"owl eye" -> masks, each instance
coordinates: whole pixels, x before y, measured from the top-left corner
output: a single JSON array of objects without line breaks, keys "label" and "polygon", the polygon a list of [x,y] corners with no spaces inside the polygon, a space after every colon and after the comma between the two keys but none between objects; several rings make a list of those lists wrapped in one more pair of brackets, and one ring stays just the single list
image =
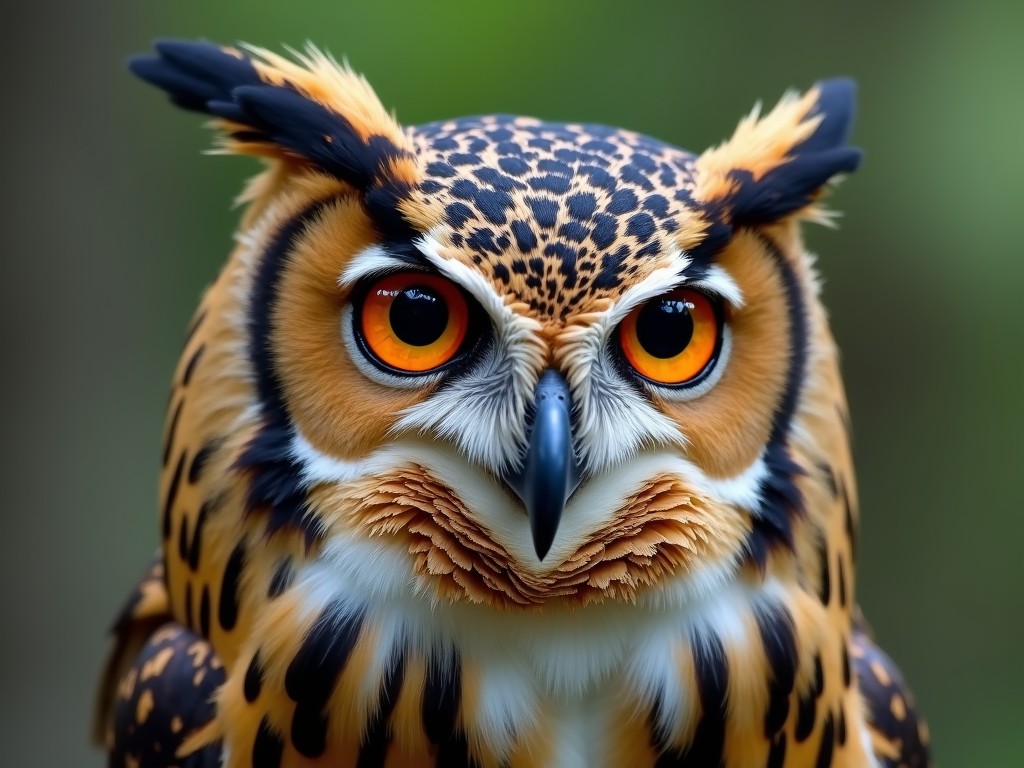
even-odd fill
[{"label": "owl eye", "polygon": [[355,324],[356,335],[368,356],[383,367],[402,373],[425,373],[438,369],[454,359],[463,348],[470,325],[470,310],[465,296],[457,286],[438,276],[420,272],[402,272],[373,281],[367,287],[355,309]]},{"label": "owl eye", "polygon": [[722,313],[720,305],[707,295],[694,289],[681,288],[651,300],[633,310],[619,325],[619,343],[625,359],[638,374],[656,384],[680,387],[697,383],[713,368],[721,346],[722,332]]}]

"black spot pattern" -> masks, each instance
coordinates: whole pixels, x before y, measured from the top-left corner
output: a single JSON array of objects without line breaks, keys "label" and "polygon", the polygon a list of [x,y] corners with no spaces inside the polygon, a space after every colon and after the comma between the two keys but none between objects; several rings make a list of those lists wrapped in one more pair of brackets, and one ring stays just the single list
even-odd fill
[{"label": "black spot pattern", "polygon": [[872,642],[866,634],[856,630],[850,641],[857,651],[853,655],[858,686],[866,706],[868,724],[888,742],[897,746],[899,750],[899,757],[896,761],[883,755],[878,755],[881,768],[926,768],[932,764],[926,730],[916,711],[913,700],[898,668],[888,656]]},{"label": "black spot pattern", "polygon": [[[622,247],[630,256],[632,270],[678,248],[672,238],[684,216],[697,212],[707,223],[703,240],[689,250],[695,274],[728,242],[736,228],[773,221],[808,204],[821,186],[834,174],[852,171],[859,163],[860,151],[845,145],[853,113],[853,89],[850,81],[836,80],[820,84],[820,102],[811,112],[821,120],[813,134],[791,149],[786,161],[757,176],[744,168],[731,171],[735,186],[721,199],[695,201],[695,155],[645,136],[604,126],[550,122],[505,115],[463,118],[413,127],[408,130],[425,177],[410,193],[415,200],[437,209],[462,243],[466,231],[473,232],[474,262],[493,275],[495,266],[530,252],[537,241],[569,246],[586,240],[597,246],[569,270],[556,251],[548,255],[539,281],[511,279],[507,286],[540,315],[558,316],[587,297],[609,296],[618,291],[625,276],[622,257],[608,258]],[[598,278],[557,293],[557,300],[543,299],[530,290],[559,273],[574,281],[576,268],[598,273]],[[531,210],[533,221],[509,220],[510,211]],[[508,246],[490,247],[502,242],[515,245],[516,250],[508,253]],[[524,236],[524,225],[530,228],[533,237]]]},{"label": "black spot pattern", "polygon": [[[485,273],[494,274],[535,311],[553,317],[590,295],[608,295],[624,278],[624,257],[607,258],[621,247],[641,262],[677,248],[667,237],[677,229],[677,216],[692,203],[687,190],[692,188],[695,156],[650,138],[601,126],[552,123],[508,116],[486,116],[425,125],[410,129],[426,177],[414,194],[439,205],[447,224],[465,235],[464,244],[476,254]],[[516,256],[530,254],[545,240],[552,247],[544,252],[535,281],[516,280],[507,267]],[[529,288],[550,283],[554,286],[544,300]],[[598,274],[598,280],[579,281],[580,270]],[[529,210],[531,219],[511,218],[514,210]],[[496,153],[498,162],[485,164],[484,149]],[[655,246],[643,256],[640,248],[649,243]],[[592,245],[585,253],[577,247],[584,243]],[[615,175],[607,171],[614,164],[620,169]]]},{"label": "black spot pattern", "polygon": [[176,758],[175,753],[186,737],[209,722],[214,716],[213,694],[225,680],[225,672],[208,644],[181,625],[169,624],[156,631],[140,651],[119,692],[113,715],[113,741],[108,764],[112,766],[140,765],[149,768],[219,768],[221,755],[219,743],[206,747],[183,760]]}]

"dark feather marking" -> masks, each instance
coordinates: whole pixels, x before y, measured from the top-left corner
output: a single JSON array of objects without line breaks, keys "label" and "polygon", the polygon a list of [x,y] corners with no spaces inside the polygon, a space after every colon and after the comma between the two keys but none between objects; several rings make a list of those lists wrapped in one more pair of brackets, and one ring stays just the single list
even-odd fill
[{"label": "dark feather marking", "polygon": [[828,712],[826,716],[822,730],[820,744],[816,764],[816,768],[829,768],[832,764],[832,760],[835,744],[835,726],[832,712]]},{"label": "dark feather marking", "polygon": [[192,584],[191,580],[186,580],[185,589],[184,609],[185,619],[185,624],[190,630],[194,629],[195,624],[194,617],[194,602]]},{"label": "dark feather marking", "polygon": [[[698,205],[708,223],[703,241],[687,254],[698,263],[707,264],[732,238],[736,230],[777,220],[811,203],[821,186],[836,174],[854,170],[860,161],[860,151],[845,145],[853,115],[854,95],[852,81],[834,80],[821,83],[818,101],[807,117],[823,116],[813,135],[792,148],[787,160],[757,179],[747,170],[734,170],[730,175],[737,186],[729,196]],[[785,445],[805,374],[808,337],[806,309],[800,281],[779,247],[772,239],[759,232],[759,237],[773,258],[783,282],[785,299],[789,309],[791,356],[783,398],[773,418],[773,428],[768,449],[769,476],[762,489],[763,502],[747,547],[751,560],[763,569],[767,554],[775,545],[792,546],[790,517],[802,511],[803,501],[794,481],[796,473],[803,471],[791,460]]]},{"label": "dark feather marking", "polygon": [[186,335],[182,345],[183,349],[187,347],[196,333],[203,323],[207,315],[207,309],[203,306],[200,311],[194,316],[186,332]]},{"label": "dark feather marking", "polygon": [[824,691],[824,675],[822,659],[821,659],[820,652],[815,654],[813,662],[814,667],[813,671],[812,686],[812,690],[816,698],[820,698]]},{"label": "dark feather marking", "polygon": [[805,298],[801,284],[793,266],[775,241],[762,233],[756,233],[771,257],[779,273],[784,288],[783,293],[789,316],[790,356],[782,399],[773,417],[773,425],[764,459],[768,472],[761,489],[762,502],[754,521],[754,528],[747,541],[747,548],[751,558],[762,570],[765,566],[767,555],[774,546],[793,547],[792,517],[804,514],[804,501],[795,479],[807,473],[792,458],[787,445],[790,427],[798,404],[806,369],[809,333]]},{"label": "dark feather marking", "polygon": [[272,577],[268,590],[268,597],[272,599],[280,596],[291,584],[294,574],[290,558],[284,558],[278,565]]},{"label": "dark feather marking", "polygon": [[[906,766],[910,768],[924,768],[931,765],[930,747],[924,737],[924,732],[910,693],[897,666],[867,635],[856,631],[850,641],[857,645],[859,652],[854,655],[855,672],[862,699],[866,706],[866,718],[871,728],[879,733],[887,740],[899,746],[900,752],[897,759],[880,761],[883,766]],[[902,718],[897,717],[892,706],[894,695],[903,698],[905,712]],[[885,680],[875,674],[874,668],[882,667],[886,671]]]},{"label": "dark feather marking", "polygon": [[291,741],[296,750],[305,757],[316,758],[325,752],[328,723],[325,710],[331,694],[358,639],[364,620],[364,612],[345,613],[341,602],[331,602],[321,613],[286,670],[285,689],[288,695],[296,704],[291,727]]},{"label": "dark feather marking", "polygon": [[723,764],[726,715],[726,698],[728,689],[729,673],[728,663],[721,641],[715,633],[691,638],[697,686],[701,704],[702,715],[689,745],[680,750],[667,750],[661,754],[656,762],[656,768],[715,768]]},{"label": "dark feather marking", "polygon": [[847,607],[847,588],[844,561],[841,555],[837,557],[838,580],[839,600],[840,606]]},{"label": "dark feather marking", "polygon": [[822,604],[826,606],[829,605],[831,598],[831,585],[828,544],[826,539],[823,536],[818,546],[819,556],[820,584],[819,597]]},{"label": "dark feather marking", "polygon": [[318,706],[316,702],[303,700],[297,702],[293,715],[291,727],[291,742],[299,754],[309,758],[319,758],[326,750],[328,719],[325,709],[326,703],[322,706]]},{"label": "dark feather marking", "polygon": [[280,736],[272,731],[266,717],[261,720],[253,746],[252,763],[253,768],[280,768],[282,761],[284,749],[284,743]]},{"label": "dark feather marking", "polygon": [[307,515],[306,492],[301,483],[301,467],[291,454],[293,432],[284,402],[281,383],[271,351],[271,318],[277,302],[278,283],[289,254],[308,227],[335,200],[327,199],[315,202],[282,226],[262,256],[255,275],[248,308],[249,350],[262,410],[263,426],[246,447],[236,462],[236,467],[249,473],[250,483],[246,496],[246,510],[249,515],[259,510],[267,512],[266,526],[269,534],[291,525],[303,532],[308,543],[314,541],[319,533],[316,521]]},{"label": "dark feather marking", "polygon": [[201,554],[203,533],[208,518],[214,505],[211,500],[207,500],[201,506],[199,510],[192,538],[187,560],[190,568],[192,572],[196,572],[198,568]]},{"label": "dark feather marking", "polygon": [[361,745],[356,768],[384,768],[391,737],[390,718],[399,697],[405,678],[405,654],[400,650],[393,664],[386,670],[380,687],[377,708],[368,725]]},{"label": "dark feather marking", "polygon": [[[109,750],[107,765],[117,766],[138,765],[155,768],[168,768],[179,765],[183,768],[220,768],[221,747],[219,743],[209,745],[191,754],[187,761],[179,762],[174,756],[186,737],[212,720],[215,715],[214,694],[225,681],[225,669],[217,664],[216,654],[197,636],[182,626],[171,624],[147,641],[134,661],[131,690],[122,689],[114,701],[111,721],[113,742]],[[197,667],[194,649],[198,645],[206,646],[209,651]],[[139,713],[146,713],[143,721],[139,722]],[[149,702],[143,704],[144,695]]]},{"label": "dark feather marking", "polygon": [[772,678],[769,682],[769,699],[764,724],[765,737],[771,739],[782,729],[789,715],[791,694],[794,686],[798,657],[793,621],[788,611],[778,603],[759,603],[754,606],[754,614]]},{"label": "dark feather marking", "polygon": [[205,638],[210,638],[210,632],[211,609],[210,605],[211,599],[208,585],[204,585],[202,591],[200,603],[200,611],[199,622],[200,634]]},{"label": "dark feather marking", "polygon": [[838,487],[834,470],[827,462],[818,462],[817,468],[833,500],[838,498]]},{"label": "dark feather marking", "polygon": [[851,555],[851,559],[856,562],[858,545],[856,528],[851,500],[850,499],[849,490],[845,482],[842,485],[844,501],[845,527],[847,537],[850,543]]},{"label": "dark feather marking", "polygon": [[773,222],[811,204],[821,187],[836,175],[853,172],[859,165],[862,155],[859,149],[846,146],[854,115],[855,86],[852,80],[838,79],[819,83],[819,98],[807,117],[823,116],[821,121],[811,136],[790,149],[787,160],[755,179],[750,171],[738,169],[729,174],[737,186],[727,199],[736,226]]},{"label": "dark feather marking", "polygon": [[178,553],[180,558],[183,562],[187,562],[190,550],[188,532],[188,516],[183,514],[180,521],[178,541]]},{"label": "dark feather marking", "polygon": [[188,474],[188,480],[190,484],[195,484],[200,479],[207,464],[212,457],[220,447],[221,443],[220,439],[214,439],[203,445],[190,462]]},{"label": "dark feather marking", "polygon": [[468,743],[464,734],[459,732],[440,745],[435,764],[435,768],[477,768],[477,762],[469,757]]},{"label": "dark feather marking", "polygon": [[208,114],[247,127],[231,135],[237,141],[273,144],[293,155],[300,157],[362,191],[365,208],[383,228],[409,237],[414,233],[399,211],[397,202],[410,193],[407,184],[388,177],[385,170],[392,161],[408,154],[383,135],[371,135],[364,140],[344,116],[308,96],[291,83],[275,84],[264,82],[251,62],[208,43],[165,41],[156,43],[157,55],[131,58],[129,67],[137,76],[168,92],[173,102],[183,108]]},{"label": "dark feather marking", "polygon": [[842,668],[844,688],[849,688],[852,680],[851,664],[849,651],[848,642],[844,642],[842,646]]},{"label": "dark feather marking", "polygon": [[189,360],[184,371],[182,382],[183,386],[189,385],[200,360],[201,360],[206,348],[205,344],[201,344],[192,355]]},{"label": "dark feather marking", "polygon": [[813,690],[808,690],[799,696],[797,708],[797,720],[795,726],[794,735],[797,742],[803,742],[810,736],[813,731],[816,720],[817,712],[817,701]]},{"label": "dark feather marking", "polygon": [[245,565],[246,555],[246,542],[243,538],[234,548],[224,569],[219,599],[218,612],[218,620],[222,628],[229,631],[234,629],[238,620],[240,579]]},{"label": "dark feather marking", "polygon": [[174,411],[165,436],[162,458],[162,465],[166,466],[170,457],[171,450],[172,450],[177,429],[184,403],[184,396],[178,403]]},{"label": "dark feather marking", "polygon": [[729,675],[728,661],[718,635],[711,633],[700,639],[694,638],[694,660],[698,687],[703,713],[686,756],[687,764],[703,766],[721,765],[725,737],[726,703]]},{"label": "dark feather marking", "polygon": [[429,659],[422,703],[422,719],[426,735],[432,744],[442,744],[454,734],[461,695],[461,663],[459,657],[453,653],[448,659],[438,653]]},{"label": "dark feather marking", "polygon": [[772,742],[767,763],[767,768],[783,768],[785,763],[786,747],[786,734],[783,732],[779,732]]},{"label": "dark feather marking", "polygon": [[263,682],[263,672],[259,649],[254,654],[247,668],[243,683],[243,693],[247,702],[252,703],[256,701],[260,694]]},{"label": "dark feather marking", "polygon": [[163,509],[163,533],[164,539],[169,539],[172,532],[172,512],[180,486],[181,479],[183,472],[187,453],[183,452],[180,455],[166,493]]},{"label": "dark feather marking", "polygon": [[137,56],[129,59],[129,69],[139,77],[168,92],[176,105],[182,108],[207,114],[207,102],[218,99],[229,99],[231,91],[237,86],[245,84],[257,85],[262,82],[253,64],[246,58],[233,55],[210,43],[173,40],[159,40],[154,45],[159,57]]}]

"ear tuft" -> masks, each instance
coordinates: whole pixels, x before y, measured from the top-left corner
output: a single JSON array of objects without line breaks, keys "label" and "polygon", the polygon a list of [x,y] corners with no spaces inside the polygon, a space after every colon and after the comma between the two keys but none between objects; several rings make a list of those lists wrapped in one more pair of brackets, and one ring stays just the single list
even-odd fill
[{"label": "ear tuft", "polygon": [[769,223],[799,211],[818,219],[822,214],[811,209],[824,186],[837,175],[851,172],[858,167],[862,152],[846,145],[854,114],[855,84],[847,78],[820,82],[802,97],[788,93],[771,112],[761,118],[757,109],[740,123],[731,139],[718,147],[707,151],[699,157],[696,166],[695,202],[715,212],[714,218],[727,220],[731,227]]},{"label": "ear tuft", "polygon": [[373,200],[382,199],[391,207],[380,216],[394,218],[394,202],[419,179],[408,139],[365,80],[314,47],[293,55],[294,61],[262,49],[248,48],[246,52],[205,42],[160,41],[155,44],[156,56],[139,56],[128,61],[132,73],[166,91],[175,105],[212,116],[223,133],[219,151],[228,154],[247,154],[299,162],[329,173],[365,193],[374,190]]},{"label": "ear tuft", "polygon": [[256,85],[262,82],[252,62],[239,53],[204,42],[192,42],[172,40],[161,40],[153,44],[158,56],[139,55],[131,57],[128,62],[129,69],[133,74],[167,92],[173,103],[182,108],[203,113],[209,113],[207,105],[214,101],[231,101],[231,90],[242,85]]}]

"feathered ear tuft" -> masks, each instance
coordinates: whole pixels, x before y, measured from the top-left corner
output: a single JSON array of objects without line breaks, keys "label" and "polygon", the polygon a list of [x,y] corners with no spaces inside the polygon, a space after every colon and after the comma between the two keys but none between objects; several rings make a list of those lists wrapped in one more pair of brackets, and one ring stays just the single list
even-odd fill
[{"label": "feathered ear tuft", "polygon": [[249,53],[204,42],[160,41],[155,44],[156,56],[137,56],[128,61],[132,73],[166,91],[177,106],[213,116],[224,135],[218,151],[230,154],[247,154],[303,162],[335,176],[384,206],[378,213],[385,218],[395,218],[395,204],[418,179],[418,172],[406,134],[384,108],[366,80],[311,46],[293,61],[260,48],[246,48]]},{"label": "feathered ear tuft", "polygon": [[798,211],[814,216],[816,212],[806,210],[816,201],[822,189],[833,177],[856,170],[861,158],[861,151],[846,145],[854,114],[855,84],[846,78],[821,82],[804,95],[787,94],[771,112],[761,118],[759,107],[740,123],[731,139],[701,155],[696,162],[694,201],[716,213],[713,218],[727,221],[731,227],[768,223]]}]

